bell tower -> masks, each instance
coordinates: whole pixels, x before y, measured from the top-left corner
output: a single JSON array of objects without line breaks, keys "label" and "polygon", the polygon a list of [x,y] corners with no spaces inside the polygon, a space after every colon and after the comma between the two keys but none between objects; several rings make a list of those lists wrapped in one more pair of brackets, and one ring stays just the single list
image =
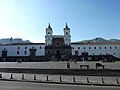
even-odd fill
[{"label": "bell tower", "polygon": [[63,28],[64,32],[64,41],[65,45],[70,45],[71,41],[70,29],[67,24],[66,22],[66,25],[64,29]]},{"label": "bell tower", "polygon": [[48,46],[52,44],[52,37],[53,31],[50,25],[50,22],[47,29],[46,27],[46,29],[45,42],[46,46]]}]

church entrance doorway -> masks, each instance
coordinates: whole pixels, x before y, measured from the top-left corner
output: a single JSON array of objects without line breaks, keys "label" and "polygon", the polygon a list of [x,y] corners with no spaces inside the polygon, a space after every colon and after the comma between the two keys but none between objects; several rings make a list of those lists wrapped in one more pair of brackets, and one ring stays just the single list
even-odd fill
[{"label": "church entrance doorway", "polygon": [[60,51],[58,49],[56,52],[56,57],[59,58],[60,58]]}]

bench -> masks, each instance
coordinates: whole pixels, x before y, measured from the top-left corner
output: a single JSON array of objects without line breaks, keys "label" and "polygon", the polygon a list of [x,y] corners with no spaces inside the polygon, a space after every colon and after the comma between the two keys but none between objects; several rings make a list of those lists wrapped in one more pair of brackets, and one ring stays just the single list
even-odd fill
[{"label": "bench", "polygon": [[105,65],[103,65],[100,63],[96,63],[96,69],[98,69],[98,67],[102,67],[104,70]]},{"label": "bench", "polygon": [[89,65],[80,65],[81,70],[83,66],[84,67],[88,67],[86,68],[89,69]]}]

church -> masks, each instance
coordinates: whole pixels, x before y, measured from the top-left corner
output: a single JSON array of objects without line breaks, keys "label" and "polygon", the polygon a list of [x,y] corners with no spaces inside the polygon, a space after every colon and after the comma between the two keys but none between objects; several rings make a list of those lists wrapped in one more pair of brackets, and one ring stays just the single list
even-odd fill
[{"label": "church", "polygon": [[46,33],[45,38],[45,43],[13,43],[11,39],[10,42],[10,44],[0,44],[0,61],[3,62],[14,62],[18,60],[20,60],[26,62],[32,62],[49,61],[56,61],[63,60],[67,61],[71,59],[76,59],[77,61],[81,61],[85,60],[90,61],[97,61],[101,60],[110,61],[120,60],[120,42],[84,42],[86,43],[80,42],[71,42],[71,34],[70,32],[71,30],[67,24],[67,22],[63,30],[63,35],[53,35],[53,30],[50,24],[51,23],[49,23],[47,28],[45,29]]},{"label": "church", "polygon": [[65,35],[52,35],[53,33],[53,31],[50,25],[50,22],[47,29],[46,27],[45,43],[45,56],[51,58],[52,59],[56,59],[54,58],[60,59],[67,55],[67,56],[71,57],[72,53],[71,45],[71,41],[70,28],[69,29],[66,22],[66,25],[64,29],[63,28],[64,34]]}]

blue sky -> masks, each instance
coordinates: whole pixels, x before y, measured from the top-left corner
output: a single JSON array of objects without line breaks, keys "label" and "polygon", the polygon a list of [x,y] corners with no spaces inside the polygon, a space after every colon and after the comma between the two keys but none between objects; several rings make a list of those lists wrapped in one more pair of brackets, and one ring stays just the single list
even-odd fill
[{"label": "blue sky", "polygon": [[63,29],[65,26],[66,21],[71,30],[72,41],[79,41],[88,39],[92,39],[97,37],[101,37],[106,39],[117,38],[115,39],[120,39],[120,0],[0,0],[0,38],[11,38],[9,37],[17,38],[21,38],[24,40],[29,40],[33,42],[46,42],[44,41],[45,33],[45,29],[47,28],[49,21],[53,30],[53,34],[63,35]]}]

